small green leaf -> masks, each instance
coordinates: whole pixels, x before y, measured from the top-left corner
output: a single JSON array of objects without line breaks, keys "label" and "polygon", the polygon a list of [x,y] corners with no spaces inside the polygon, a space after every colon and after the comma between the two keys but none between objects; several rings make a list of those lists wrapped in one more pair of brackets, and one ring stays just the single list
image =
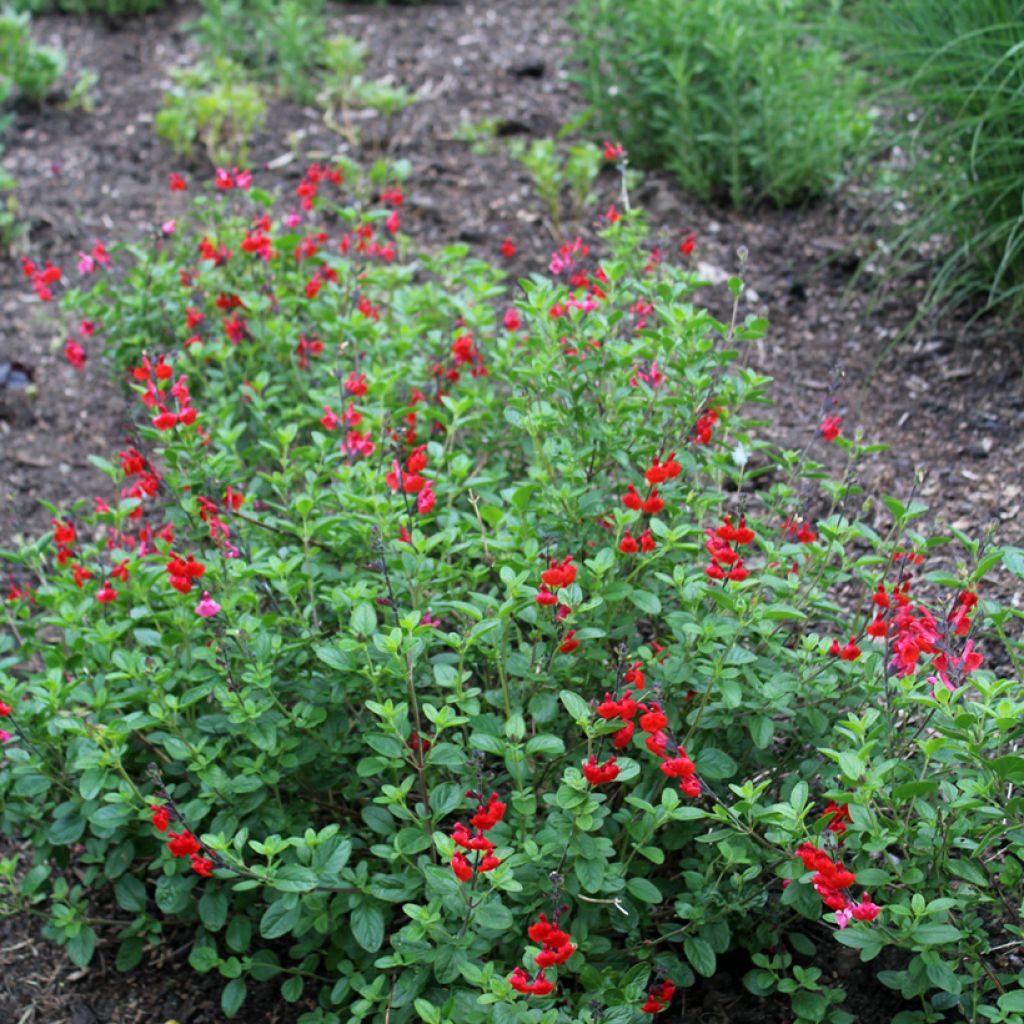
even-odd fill
[{"label": "small green leaf", "polygon": [[365,950],[372,953],[379,950],[383,942],[385,927],[384,915],[381,909],[375,904],[368,902],[362,902],[351,913],[351,929],[353,937],[360,946]]},{"label": "small green leaf", "polygon": [[687,958],[697,973],[704,977],[710,978],[714,975],[716,967],[716,954],[708,942],[696,936],[690,936],[684,942],[684,951]]}]

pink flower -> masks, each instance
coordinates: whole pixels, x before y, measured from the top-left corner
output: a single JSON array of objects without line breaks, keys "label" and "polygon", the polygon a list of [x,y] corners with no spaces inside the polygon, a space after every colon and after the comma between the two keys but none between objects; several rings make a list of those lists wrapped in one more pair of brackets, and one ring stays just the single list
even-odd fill
[{"label": "pink flower", "polygon": [[212,599],[209,593],[204,591],[202,599],[195,609],[195,615],[206,618],[216,616],[221,610],[221,605]]},{"label": "pink flower", "polygon": [[97,268],[96,262],[93,257],[80,250],[78,254],[79,258],[78,269],[80,274],[85,275],[93,273]]},{"label": "pink flower", "polygon": [[504,325],[506,330],[515,331],[519,329],[521,325],[521,320],[517,310],[511,308],[506,311],[504,318]]},{"label": "pink flower", "polygon": [[853,904],[851,903],[844,908],[836,911],[836,923],[841,930],[846,928],[853,916]]},{"label": "pink flower", "polygon": [[13,734],[5,730],[0,729],[0,743],[4,743],[8,742],[13,738]]},{"label": "pink flower", "polygon": [[298,227],[301,223],[301,216],[296,210],[292,210],[285,220],[285,225],[290,229]]},{"label": "pink flower", "polygon": [[436,502],[436,496],[433,490],[433,480],[428,480],[423,488],[420,492],[417,498],[417,509],[420,515],[425,515],[432,511]]},{"label": "pink flower", "polygon": [[176,219],[172,218],[164,222],[161,226],[162,233],[167,236],[171,236],[175,234],[176,230]]},{"label": "pink flower", "polygon": [[64,355],[70,365],[78,370],[84,369],[86,358],[86,354],[84,349],[78,342],[70,338],[66,342],[64,348]]}]

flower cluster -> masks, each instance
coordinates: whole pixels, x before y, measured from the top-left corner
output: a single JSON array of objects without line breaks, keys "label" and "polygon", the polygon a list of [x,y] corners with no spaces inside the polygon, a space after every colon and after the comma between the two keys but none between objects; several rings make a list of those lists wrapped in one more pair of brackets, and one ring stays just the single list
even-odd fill
[{"label": "flower cluster", "polygon": [[189,857],[193,871],[204,877],[211,877],[215,861],[202,855],[202,845],[188,829],[183,829],[180,833],[168,832],[169,825],[172,819],[172,809],[165,805],[150,805],[152,823],[158,832],[168,834],[167,848],[175,858]]},{"label": "flower cluster", "polygon": [[751,544],[755,539],[755,532],[746,525],[745,517],[741,516],[738,525],[734,526],[730,515],[724,515],[723,524],[714,530],[706,530],[706,548],[711,559],[705,570],[708,577],[715,580],[726,580],[741,581],[748,578],[749,572],[744,566],[744,561],[737,549],[742,546]]},{"label": "flower cluster", "polygon": [[528,936],[532,941],[541,945],[541,949],[534,957],[534,961],[540,969],[533,980],[524,968],[517,967],[508,980],[515,990],[523,994],[548,995],[554,990],[554,984],[546,978],[545,971],[549,968],[564,964],[576,949],[569,934],[557,926],[560,913],[556,910],[553,915],[554,921],[550,922],[544,913],[540,913],[536,922],[528,927]]},{"label": "flower cluster", "polygon": [[840,928],[845,928],[851,919],[868,922],[875,921],[882,909],[870,901],[869,895],[864,893],[860,903],[854,903],[844,892],[855,884],[856,875],[847,869],[841,861],[834,861],[824,852],[809,842],[804,842],[795,852],[808,871],[815,871],[812,884],[825,906],[836,912],[837,922]]},{"label": "flower cluster", "polygon": [[[460,849],[453,854],[451,864],[453,872],[460,882],[467,882],[473,877],[474,871],[482,873],[494,870],[502,863],[493,853],[495,845],[484,835],[503,819],[507,805],[500,800],[497,793],[492,793],[486,805],[482,804],[482,795],[469,790],[466,795],[481,801],[476,812],[470,820],[470,825],[475,833],[461,821],[455,824],[451,838]],[[466,853],[474,855],[472,863]]]},{"label": "flower cluster", "polygon": [[61,280],[62,274],[60,269],[47,260],[41,270],[33,260],[23,256],[21,262],[24,275],[31,280],[34,290],[41,301],[48,302],[53,299],[52,285]]},{"label": "flower cluster", "polygon": [[568,555],[560,562],[556,559],[551,559],[549,568],[541,573],[541,583],[535,599],[538,604],[545,605],[554,605],[559,603],[555,592],[572,584],[576,580],[577,569],[573,563],[573,555]]},{"label": "flower cluster", "polygon": [[666,979],[649,987],[647,991],[647,1000],[641,1008],[642,1012],[653,1014],[663,1011],[667,1008],[675,994],[675,984],[670,980]]},{"label": "flower cluster", "polygon": [[427,446],[423,444],[414,449],[407,458],[404,471],[397,460],[392,461],[392,470],[386,475],[386,483],[393,492],[400,491],[408,495],[417,495],[416,507],[419,514],[425,515],[432,511],[436,502],[436,497],[433,487],[433,481],[423,477],[421,473],[427,466],[428,459],[426,450]]}]

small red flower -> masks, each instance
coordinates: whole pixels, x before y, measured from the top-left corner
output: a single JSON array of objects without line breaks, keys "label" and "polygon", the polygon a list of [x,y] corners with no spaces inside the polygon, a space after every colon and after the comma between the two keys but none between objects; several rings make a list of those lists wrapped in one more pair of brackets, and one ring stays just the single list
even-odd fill
[{"label": "small red flower", "polygon": [[830,442],[836,440],[840,436],[841,432],[840,426],[843,418],[839,416],[827,416],[822,422],[819,429],[820,436],[826,441]]},{"label": "small red flower", "polygon": [[570,629],[564,637],[559,647],[560,654],[569,654],[576,650],[579,645],[579,641],[574,639],[575,629]]},{"label": "small red flower", "polygon": [[181,833],[169,833],[168,849],[174,857],[184,857],[199,853],[202,847],[193,834],[186,830]]},{"label": "small red flower", "polygon": [[168,807],[161,805],[149,805],[152,812],[151,819],[153,825],[158,831],[162,833],[167,831],[170,821],[170,811]]},{"label": "small red flower", "polygon": [[193,871],[203,877],[211,878],[214,863],[211,859],[203,857],[198,854],[191,854],[191,864]]}]

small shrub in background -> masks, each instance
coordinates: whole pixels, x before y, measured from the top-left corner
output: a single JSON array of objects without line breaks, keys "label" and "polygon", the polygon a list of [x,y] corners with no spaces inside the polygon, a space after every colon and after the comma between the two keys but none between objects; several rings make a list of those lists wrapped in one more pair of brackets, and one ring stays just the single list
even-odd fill
[{"label": "small shrub in background", "polygon": [[195,25],[196,35],[207,53],[217,59],[228,60],[244,69],[247,75],[255,79],[275,82],[282,91],[301,102],[311,102],[316,94],[318,70],[322,64],[325,46],[325,30],[322,16],[323,0],[202,0],[203,13]]},{"label": "small shrub in background", "polygon": [[808,0],[635,0],[627,4],[611,0],[579,0],[571,23],[576,34],[575,56],[581,66],[577,76],[604,132],[624,142],[635,165],[672,171],[686,190],[704,200],[728,201],[738,207],[766,200],[783,207],[822,194],[840,178],[846,156],[862,123],[855,112],[856,82],[832,44],[834,16],[825,4]]},{"label": "small shrub in background", "polygon": [[414,102],[416,97],[400,86],[392,85],[385,81],[366,78],[364,73],[365,46],[358,40],[343,33],[329,39],[324,48],[317,101],[324,111],[324,119],[328,127],[346,136],[355,144],[359,137],[358,129],[350,117],[351,111],[357,108],[377,110],[388,122],[396,114]]},{"label": "small shrub in background", "polygon": [[15,95],[32,104],[39,105],[55,88],[63,76],[67,63],[65,52],[57,47],[38,45],[32,39],[30,30],[31,20],[29,13],[18,13],[8,7],[0,11],[0,92],[6,96]]},{"label": "small shrub in background", "polygon": [[[535,273],[510,296],[500,271],[458,246],[418,256],[405,251],[401,187],[314,164],[282,211],[245,171],[217,170],[215,195],[200,195],[145,246],[95,246],[84,270],[96,283],[64,297],[69,360],[105,357],[138,395],[136,436],[111,459],[96,457],[110,484],[53,511],[53,530],[8,559],[7,631],[0,636],[0,825],[32,852],[0,862],[0,894],[7,910],[47,914],[47,933],[85,965],[102,935],[117,939],[116,966],[129,971],[175,920],[192,931],[191,966],[224,976],[223,1013],[241,1013],[250,982],[275,980],[285,1001],[316,1000],[301,1024],[633,1024],[679,1008],[677,990],[714,975],[724,954],[750,955],[749,992],[787,992],[796,1022],[851,1024],[843,989],[821,970],[822,950],[839,941],[868,961],[890,952],[880,980],[906,1000],[899,1024],[930,1024],[944,1013],[1022,1024],[1024,984],[1009,950],[1021,943],[1024,864],[1020,611],[990,599],[988,578],[999,569],[1024,579],[1024,551],[918,532],[924,505],[885,499],[882,534],[862,519],[856,467],[877,448],[850,436],[830,398],[801,452],[771,443],[766,379],[742,365],[740,347],[764,333],[764,320],[720,322],[692,302],[701,281],[651,248],[638,210],[552,254],[550,277]],[[61,287],[60,269],[28,258],[23,269],[41,300]],[[836,479],[813,456],[832,443],[846,459]],[[99,891],[118,908],[98,923],[88,901]]]},{"label": "small shrub in background", "polygon": [[258,85],[248,81],[240,68],[224,58],[172,72],[175,84],[166,94],[161,108],[155,116],[155,128],[158,135],[167,141],[173,151],[184,156],[192,156],[196,144],[200,145],[215,164],[237,165],[246,163],[251,137],[265,119],[266,104]]},{"label": "small shrub in background", "polygon": [[17,9],[37,14],[60,12],[72,14],[91,14],[102,15],[112,20],[139,17],[166,6],[171,0],[14,0],[13,6]]},{"label": "small shrub in background", "polygon": [[1024,77],[1024,6],[1012,0],[961,0],[947,5],[921,0],[861,0],[849,8],[863,67],[875,82],[879,102],[890,111],[884,141],[888,147],[899,147],[899,160],[885,166],[892,197],[910,207],[896,222],[894,253],[899,263],[930,272],[923,308],[935,313],[968,300],[980,301],[985,310],[1004,303],[1019,309],[1024,287]]}]

